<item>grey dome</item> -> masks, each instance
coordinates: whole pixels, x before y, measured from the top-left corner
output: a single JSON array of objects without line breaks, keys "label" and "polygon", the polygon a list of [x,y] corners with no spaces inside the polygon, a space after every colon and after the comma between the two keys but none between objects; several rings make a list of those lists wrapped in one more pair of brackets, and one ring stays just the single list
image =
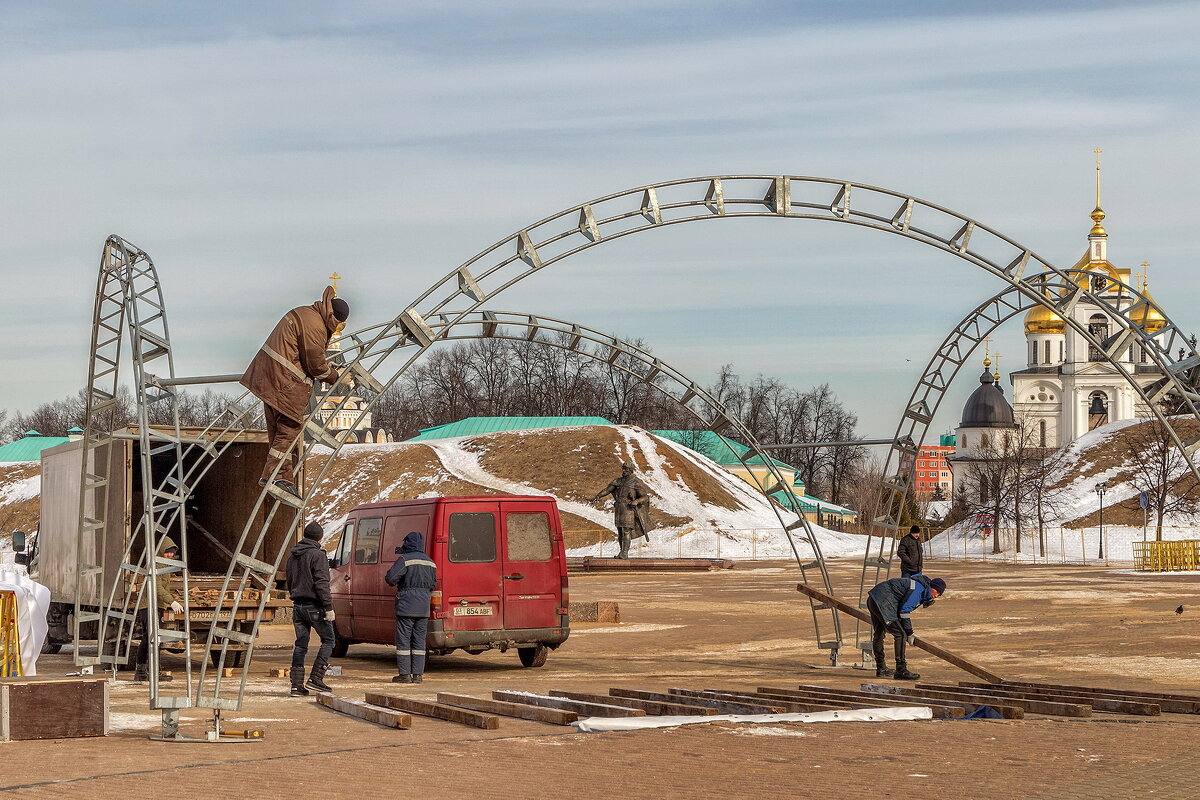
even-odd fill
[{"label": "grey dome", "polygon": [[999,387],[995,385],[994,377],[987,366],[979,379],[981,384],[969,397],[964,407],[960,427],[967,428],[1011,428],[1016,427],[1013,410]]}]

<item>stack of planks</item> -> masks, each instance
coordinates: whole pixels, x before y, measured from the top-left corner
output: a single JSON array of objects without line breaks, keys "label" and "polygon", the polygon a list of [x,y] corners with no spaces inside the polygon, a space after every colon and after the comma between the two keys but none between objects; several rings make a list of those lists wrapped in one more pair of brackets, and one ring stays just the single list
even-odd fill
[{"label": "stack of planks", "polygon": [[620,571],[713,571],[734,568],[734,561],[730,559],[690,558],[631,558],[627,559],[605,558],[588,556],[568,559],[568,572]]},{"label": "stack of planks", "polygon": [[1095,712],[1101,712],[1142,716],[1156,716],[1165,713],[1200,714],[1200,695],[1190,695],[1027,682],[1007,681],[996,683],[963,681],[956,684],[918,683],[914,686],[863,684],[861,688],[867,692],[902,698],[910,702],[940,701],[967,702],[990,706],[1000,711],[1002,707],[1013,707],[1029,713],[1074,717],[1089,717]]}]

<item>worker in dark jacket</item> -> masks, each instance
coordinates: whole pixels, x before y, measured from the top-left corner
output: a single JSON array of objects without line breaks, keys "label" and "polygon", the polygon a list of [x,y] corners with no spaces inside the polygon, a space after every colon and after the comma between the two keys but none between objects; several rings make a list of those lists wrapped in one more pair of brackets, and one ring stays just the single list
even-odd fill
[{"label": "worker in dark jacket", "polygon": [[[910,614],[918,607],[928,607],[933,604],[934,600],[945,592],[946,584],[942,578],[931,578],[919,574],[909,577],[895,578],[878,583],[868,593],[868,610],[871,616],[873,632],[872,641],[877,677],[894,677],[900,680],[919,680],[919,674],[908,671],[906,657],[906,646],[914,637]],[[886,634],[893,635],[896,666],[894,671],[887,668],[884,653],[883,642]]]},{"label": "worker in dark jacket", "polygon": [[[147,681],[149,676],[148,666],[151,640],[153,635],[149,613],[149,592],[143,588],[139,604],[138,618],[142,628],[142,638],[135,654],[135,667],[134,680],[140,682]],[[154,578],[156,611],[160,625],[165,621],[167,610],[171,611],[174,619],[182,619],[185,610],[171,587],[171,573],[160,573]],[[165,536],[160,543],[157,553],[160,558],[176,561],[180,556],[180,548],[169,536]],[[158,678],[160,682],[172,680],[172,676],[160,671]],[[162,567],[156,564],[156,570]]]},{"label": "worker in dark jacket", "polygon": [[397,683],[421,683],[426,661],[426,641],[432,591],[436,583],[436,565],[423,550],[423,534],[414,531],[407,534],[401,547],[397,549],[398,557],[385,576],[387,584],[396,587],[395,611],[396,619],[395,637],[397,674],[391,681]]},{"label": "worker in dark jacket", "polygon": [[296,637],[290,670],[291,696],[303,696],[309,694],[304,679],[304,664],[312,629],[316,630],[321,643],[307,682],[307,687],[323,692],[329,692],[331,688],[322,681],[329,667],[329,659],[335,644],[334,622],[335,618],[329,587],[330,577],[328,556],[320,544],[324,534],[321,525],[314,521],[307,524],[303,533],[303,539],[293,547],[286,565],[287,588],[293,603],[293,620]]},{"label": "worker in dark jacket", "polygon": [[921,573],[923,564],[923,553],[921,543],[921,528],[917,525],[912,525],[909,533],[902,538],[897,546],[896,551],[901,567],[901,577],[907,577]]},{"label": "worker in dark jacket", "polygon": [[278,469],[274,484],[293,495],[301,495],[295,483],[295,467],[300,453],[291,446],[301,432],[314,380],[336,385],[341,373],[325,358],[329,342],[349,317],[349,305],[335,295],[334,287],[328,286],[321,300],[311,305],[292,309],[280,320],[252,361],[241,380],[241,384],[263,401],[269,450],[259,484],[266,485]]}]

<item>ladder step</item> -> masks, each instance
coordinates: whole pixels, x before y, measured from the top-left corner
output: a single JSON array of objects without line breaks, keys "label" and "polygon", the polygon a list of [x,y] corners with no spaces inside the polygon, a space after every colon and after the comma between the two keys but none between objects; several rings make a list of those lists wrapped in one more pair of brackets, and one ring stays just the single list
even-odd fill
[{"label": "ladder step", "polygon": [[811,561],[799,564],[802,570],[814,569],[819,566],[819,561]]},{"label": "ladder step", "polygon": [[143,576],[147,574],[146,568],[127,562],[123,562],[120,569],[130,572],[134,574]]},{"label": "ladder step", "polygon": [[103,573],[103,567],[95,565],[90,566],[86,566],[79,569],[80,574],[86,577]]},{"label": "ladder step", "polygon": [[244,644],[252,644],[254,637],[250,634],[244,633],[227,628],[213,628],[211,632],[213,636]]},{"label": "ladder step", "polygon": [[875,558],[873,559],[866,559],[866,564],[872,566],[880,567],[881,568],[885,568],[889,566],[889,562],[887,559],[879,558]]},{"label": "ladder step", "polygon": [[815,610],[827,610],[833,608],[833,607],[827,604],[823,603],[815,603],[811,606]]},{"label": "ladder step", "polygon": [[789,532],[805,526],[805,521],[803,517],[802,517],[784,527]]},{"label": "ladder step", "polygon": [[360,362],[355,362],[351,368],[351,373],[353,377],[355,384],[360,387],[364,387],[376,394],[380,394],[384,391],[383,386]]},{"label": "ladder step", "polygon": [[222,698],[215,695],[209,696],[198,696],[196,702],[197,707],[202,707],[226,710],[241,710],[238,698]]},{"label": "ladder step", "polygon": [[108,480],[103,476],[87,473],[84,478],[84,488],[90,490],[108,485]]},{"label": "ladder step", "polygon": [[304,504],[304,499],[296,496],[271,483],[264,487],[266,492],[274,497],[279,501],[294,508],[300,509]]},{"label": "ladder step", "polygon": [[159,567],[155,569],[155,575],[173,574],[180,571],[186,567],[185,563],[179,560],[169,559],[162,557],[156,557],[155,562]]},{"label": "ladder step", "polygon": [[311,418],[305,421],[304,428],[311,438],[332,449],[337,450],[341,446],[341,442],[322,426]]},{"label": "ladder step", "polygon": [[91,517],[84,516],[82,520],[82,528],[85,530],[96,530],[105,526],[105,522]]},{"label": "ladder step", "polygon": [[830,641],[818,642],[818,648],[824,650],[833,650],[840,649],[842,645],[841,641],[834,640]]},{"label": "ladder step", "polygon": [[151,699],[151,708],[158,709],[180,709],[192,707],[192,701],[187,695],[182,696],[156,696]]},{"label": "ladder step", "polygon": [[175,630],[168,630],[160,629],[158,633],[158,639],[163,642],[180,641],[184,641],[189,637],[185,631]]},{"label": "ladder step", "polygon": [[266,575],[271,575],[275,573],[275,567],[269,563],[256,559],[244,554],[238,554],[235,558],[236,563],[240,564],[250,570]]},{"label": "ladder step", "polygon": [[108,617],[115,619],[120,619],[128,621],[133,621],[137,618],[135,614],[126,613],[112,608],[109,608],[106,613]]},{"label": "ladder step", "polygon": [[93,621],[98,621],[101,617],[100,613],[82,611],[77,614],[77,621],[81,623]]}]

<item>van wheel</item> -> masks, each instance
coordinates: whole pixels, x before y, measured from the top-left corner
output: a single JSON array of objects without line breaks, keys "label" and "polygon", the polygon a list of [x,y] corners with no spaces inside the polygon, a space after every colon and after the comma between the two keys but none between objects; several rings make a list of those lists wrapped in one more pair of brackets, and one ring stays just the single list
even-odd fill
[{"label": "van wheel", "polygon": [[518,655],[523,666],[527,668],[542,667],[546,662],[549,652],[549,648],[543,644],[539,644],[534,647],[524,647],[518,648]]},{"label": "van wheel", "polygon": [[331,655],[336,658],[342,658],[346,656],[351,642],[343,637],[335,631],[335,643]]}]

